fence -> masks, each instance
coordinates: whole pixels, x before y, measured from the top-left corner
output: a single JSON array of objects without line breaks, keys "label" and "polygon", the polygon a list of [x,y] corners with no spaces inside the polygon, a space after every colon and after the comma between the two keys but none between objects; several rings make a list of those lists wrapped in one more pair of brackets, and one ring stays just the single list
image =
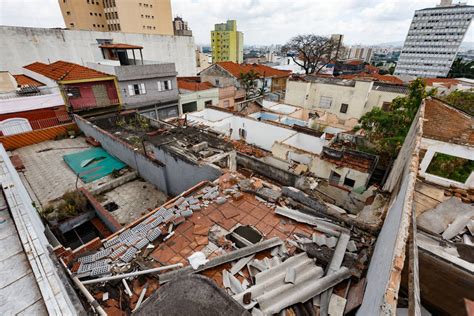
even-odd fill
[{"label": "fence", "polygon": [[68,114],[58,115],[59,116],[44,119],[36,120],[29,120],[25,118],[12,118],[0,121],[0,130],[3,136],[9,136],[41,129],[48,128],[64,124],[71,123],[73,119]]},{"label": "fence", "polygon": [[75,123],[69,123],[42,129],[6,136],[0,136],[0,143],[2,143],[6,150],[12,150],[23,147],[38,143],[49,140],[52,140],[64,135],[67,135],[67,131],[73,130],[78,131],[77,127]]}]

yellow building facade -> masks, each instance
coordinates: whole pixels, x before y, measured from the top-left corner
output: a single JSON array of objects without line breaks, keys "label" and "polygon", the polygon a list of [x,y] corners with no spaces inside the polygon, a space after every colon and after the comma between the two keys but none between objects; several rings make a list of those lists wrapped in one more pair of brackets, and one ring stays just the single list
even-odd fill
[{"label": "yellow building facade", "polygon": [[230,61],[238,63],[243,63],[243,33],[237,30],[237,25],[236,20],[229,20],[225,23],[215,24],[215,29],[211,31],[211,35],[212,57],[213,63],[218,62],[226,61]]},{"label": "yellow building facade", "polygon": [[70,29],[98,31],[104,31],[166,35],[173,35],[172,13],[170,0],[82,0],[58,0],[66,27]]}]

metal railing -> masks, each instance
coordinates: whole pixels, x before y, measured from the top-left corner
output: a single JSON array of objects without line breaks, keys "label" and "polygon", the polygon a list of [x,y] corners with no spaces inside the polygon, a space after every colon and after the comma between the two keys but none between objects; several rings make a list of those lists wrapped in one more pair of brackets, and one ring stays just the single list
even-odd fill
[{"label": "metal railing", "polygon": [[60,116],[45,119],[35,120],[30,120],[18,118],[20,120],[16,121],[11,119],[2,121],[0,121],[0,130],[3,136],[13,135],[28,132],[33,130],[37,130],[56,126],[64,124],[72,123],[72,117],[67,114],[59,115]]}]

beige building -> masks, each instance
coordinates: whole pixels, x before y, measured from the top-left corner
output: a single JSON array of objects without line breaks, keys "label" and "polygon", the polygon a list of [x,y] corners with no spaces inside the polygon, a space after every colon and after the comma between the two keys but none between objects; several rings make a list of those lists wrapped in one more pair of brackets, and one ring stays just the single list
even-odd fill
[{"label": "beige building", "polygon": [[102,31],[113,31],[129,33],[137,33],[167,35],[173,35],[172,13],[170,0],[129,0],[84,0],[80,1],[76,0],[59,0],[59,3],[66,27],[70,29]]},{"label": "beige building", "polygon": [[328,124],[338,124],[350,127],[355,126],[360,118],[375,107],[386,109],[394,98],[406,95],[408,87],[404,86],[363,80],[347,80],[331,78],[311,78],[303,81],[289,80],[286,86],[285,103],[314,111],[318,114],[320,121],[324,121]]}]

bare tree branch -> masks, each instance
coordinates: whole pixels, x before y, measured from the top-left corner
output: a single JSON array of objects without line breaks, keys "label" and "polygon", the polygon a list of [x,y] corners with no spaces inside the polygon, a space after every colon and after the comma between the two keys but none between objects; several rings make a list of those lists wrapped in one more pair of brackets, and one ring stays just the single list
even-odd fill
[{"label": "bare tree branch", "polygon": [[[299,35],[292,38],[282,49],[283,52],[290,53],[293,61],[298,65],[304,69],[306,74],[314,73],[318,73],[329,63],[337,56],[338,48],[340,44],[327,37],[310,34],[305,35]],[[339,51],[341,51],[343,47],[339,47]]]}]

